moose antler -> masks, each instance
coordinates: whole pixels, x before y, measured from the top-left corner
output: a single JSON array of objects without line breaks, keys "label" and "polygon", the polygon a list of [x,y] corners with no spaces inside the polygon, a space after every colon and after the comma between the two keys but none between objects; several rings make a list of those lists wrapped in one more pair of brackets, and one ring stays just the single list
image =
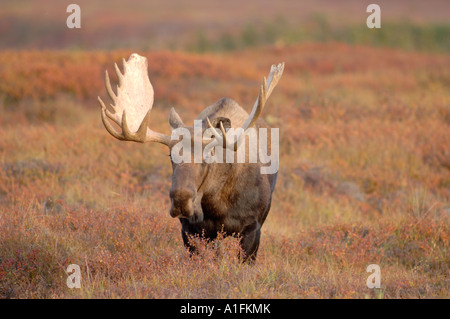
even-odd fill
[{"label": "moose antler", "polygon": [[272,64],[270,72],[266,80],[265,76],[261,86],[259,95],[248,118],[247,119],[240,130],[237,130],[236,139],[237,140],[231,139],[231,142],[228,142],[228,138],[222,123],[220,123],[220,129],[222,134],[218,133],[218,132],[207,117],[208,126],[213,130],[216,139],[214,145],[222,144],[226,148],[232,147],[236,151],[241,142],[241,138],[247,130],[248,128],[252,127],[259,117],[264,107],[267,100],[271,94],[273,90],[277,84],[283,73],[284,67],[284,61],[276,66]]},{"label": "moose antler", "polygon": [[[157,142],[168,146],[171,140],[170,136],[160,133],[152,131],[148,126],[151,111],[154,99],[154,93],[153,88],[148,77],[148,62],[146,58],[135,53],[130,55],[128,61],[123,60],[123,65],[124,73],[122,74],[116,63],[115,69],[119,82],[117,89],[117,96],[113,91],[107,70],[105,73],[105,83],[107,92],[114,104],[110,104],[114,112],[109,111],[100,97],[98,99],[102,109],[102,121],[106,129],[111,135],[120,140],[140,142]],[[122,132],[118,132],[112,125],[108,119],[112,121],[122,128]]]}]

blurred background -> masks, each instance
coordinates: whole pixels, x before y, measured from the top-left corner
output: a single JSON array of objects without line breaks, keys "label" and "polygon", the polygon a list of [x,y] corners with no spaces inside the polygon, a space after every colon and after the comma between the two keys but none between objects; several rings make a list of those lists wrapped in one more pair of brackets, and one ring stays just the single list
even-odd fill
[{"label": "blurred background", "polygon": [[223,1],[194,0],[190,1],[173,0],[95,1],[80,0],[75,2],[82,8],[82,29],[68,29],[65,22],[68,15],[65,8],[74,1],[22,1],[2,0],[0,16],[0,49],[80,49],[84,50],[128,48],[143,50],[157,50],[164,49],[200,52],[211,51],[226,51],[270,44],[281,46],[296,43],[316,41],[320,42],[337,41],[346,43],[396,47],[404,49],[447,52],[450,48],[449,2],[444,0],[422,1],[418,0],[400,1],[375,1],[381,8],[382,28],[369,33],[365,23],[368,15],[365,8],[374,1],[358,0],[335,1],[331,0],[307,1],[283,0],[278,1],[260,0],[241,1],[237,0]]}]

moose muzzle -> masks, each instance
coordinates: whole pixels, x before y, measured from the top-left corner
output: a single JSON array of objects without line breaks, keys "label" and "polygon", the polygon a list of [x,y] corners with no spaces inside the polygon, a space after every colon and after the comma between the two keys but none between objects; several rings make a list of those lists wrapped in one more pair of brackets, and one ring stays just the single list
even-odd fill
[{"label": "moose muzzle", "polygon": [[191,218],[194,214],[194,204],[193,204],[195,197],[195,191],[188,189],[172,189],[170,192],[171,204],[170,213],[171,217],[176,218]]}]

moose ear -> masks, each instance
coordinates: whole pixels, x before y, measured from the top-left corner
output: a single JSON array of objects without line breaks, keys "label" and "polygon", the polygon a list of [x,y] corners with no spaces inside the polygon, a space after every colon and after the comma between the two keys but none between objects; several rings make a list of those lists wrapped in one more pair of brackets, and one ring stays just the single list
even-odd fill
[{"label": "moose ear", "polygon": [[178,114],[172,106],[169,117],[169,123],[171,127],[172,130],[177,129],[175,128],[183,127],[185,126],[183,122]]},{"label": "moose ear", "polygon": [[231,120],[229,118],[223,117],[218,117],[214,119],[213,118],[212,125],[215,128],[220,128],[220,122],[222,122],[223,127],[226,129],[231,128]]}]

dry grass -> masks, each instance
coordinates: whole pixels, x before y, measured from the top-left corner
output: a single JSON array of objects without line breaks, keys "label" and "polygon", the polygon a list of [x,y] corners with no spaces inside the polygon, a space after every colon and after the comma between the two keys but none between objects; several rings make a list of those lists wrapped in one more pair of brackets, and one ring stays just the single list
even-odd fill
[{"label": "dry grass", "polygon": [[[129,55],[130,51],[96,52],[1,52],[0,57],[0,93],[2,97],[0,127],[0,294],[4,297],[39,298],[146,298],[420,298],[449,298],[450,143],[450,58],[446,55],[409,53],[401,51],[335,44],[307,44],[219,55],[195,55],[165,52],[146,52],[150,62],[150,74],[156,97],[150,126],[156,130],[169,133],[167,119],[170,106],[175,106],[188,124],[204,107],[224,96],[233,97],[248,110],[256,97],[258,84],[272,63],[286,61],[286,73],[262,115],[273,127],[280,127],[280,173],[271,211],[264,226],[259,256],[254,266],[237,263],[237,239],[223,239],[215,246],[195,238],[203,253],[191,259],[182,244],[178,221],[170,218],[168,195],[171,171],[166,149],[162,146],[122,143],[113,139],[102,127],[95,96],[105,94],[102,82],[105,67],[111,72],[113,63]],[[66,268],[71,263],[80,264],[82,271],[82,288],[70,290],[66,285]],[[381,265],[382,288],[373,290],[366,288],[366,267],[373,263]]]}]

